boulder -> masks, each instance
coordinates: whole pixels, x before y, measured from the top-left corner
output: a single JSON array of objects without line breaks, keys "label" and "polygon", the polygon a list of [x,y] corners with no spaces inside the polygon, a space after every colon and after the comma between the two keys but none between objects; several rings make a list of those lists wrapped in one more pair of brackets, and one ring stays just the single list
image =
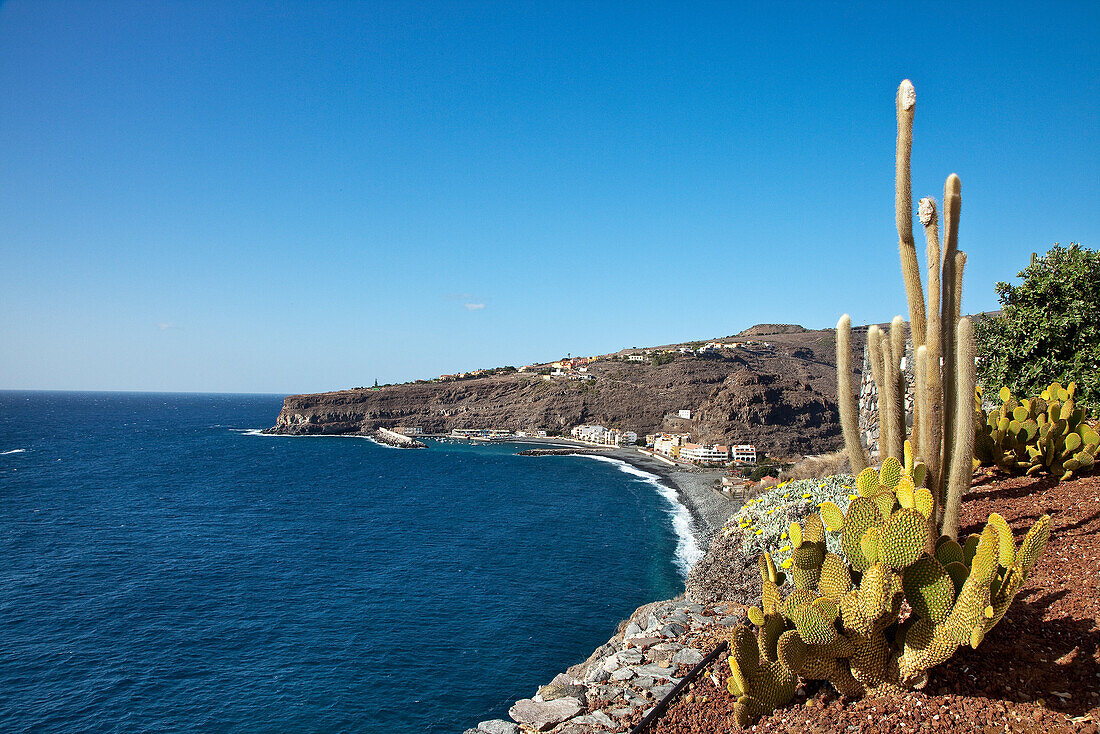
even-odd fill
[{"label": "boulder", "polygon": [[576,698],[583,703],[585,699],[586,690],[585,686],[576,684],[564,683],[552,683],[540,688],[538,692],[539,696],[544,701],[551,701],[563,698],[570,697]]},{"label": "boulder", "polygon": [[579,700],[570,696],[549,701],[538,702],[533,699],[523,699],[516,702],[509,710],[509,716],[515,721],[532,727],[539,731],[545,731],[580,714],[583,708]]},{"label": "boulder", "polygon": [[480,722],[476,730],[472,730],[479,734],[520,734],[520,729],[516,723],[498,719]]},{"label": "boulder", "polygon": [[672,659],[673,663],[679,665],[696,665],[703,660],[704,656],[700,650],[693,648],[683,648],[674,655]]}]

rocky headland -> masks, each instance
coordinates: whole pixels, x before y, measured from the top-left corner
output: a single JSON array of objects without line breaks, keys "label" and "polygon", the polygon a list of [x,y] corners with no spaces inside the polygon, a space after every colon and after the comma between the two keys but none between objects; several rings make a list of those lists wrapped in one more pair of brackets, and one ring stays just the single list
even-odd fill
[{"label": "rocky headland", "polygon": [[[596,423],[635,431],[641,435],[658,431],[688,431],[701,443],[754,443],[759,450],[775,455],[810,454],[836,449],[841,439],[836,402],[835,339],[834,330],[807,330],[792,325],[759,325],[724,340],[740,340],[739,347],[705,355],[678,354],[666,364],[626,361],[624,356],[641,350],[628,350],[603,356],[587,364],[587,380],[546,379],[536,372],[517,372],[450,381],[419,381],[375,389],[363,388],[325,393],[288,396],[270,432],[285,434],[368,434],[378,429],[414,424],[427,433],[448,433],[455,428],[493,428],[532,432],[546,430],[554,435],[580,423]],[[856,330],[853,340],[853,365],[861,364],[863,330]],[[680,410],[691,410],[691,419],[679,418]]]}]

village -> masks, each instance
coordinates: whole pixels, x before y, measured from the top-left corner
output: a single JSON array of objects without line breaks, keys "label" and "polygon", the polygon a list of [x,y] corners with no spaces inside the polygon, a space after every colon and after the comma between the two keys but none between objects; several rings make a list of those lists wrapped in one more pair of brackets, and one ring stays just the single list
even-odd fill
[{"label": "village", "polygon": [[[692,443],[690,433],[659,433],[646,435],[640,441],[637,432],[591,424],[581,424],[571,428],[567,436],[550,436],[544,429],[533,432],[491,428],[456,428],[447,434],[426,434],[418,426],[397,426],[392,432],[411,438],[429,437],[486,442],[497,442],[533,439],[571,440],[589,446],[604,448],[621,448],[631,446],[644,453],[662,458],[671,464],[680,463],[701,466],[737,469],[756,467],[757,451],[753,444],[728,445]],[[678,418],[690,419],[691,410],[678,411]]]},{"label": "village", "polygon": [[443,374],[436,378],[422,382],[445,382],[485,377],[501,374],[536,374],[548,381],[559,379],[583,382],[596,379],[589,371],[590,365],[597,362],[617,362],[666,364],[681,354],[688,357],[709,358],[731,355],[738,349],[747,349],[758,354],[771,352],[774,346],[769,342],[748,339],[749,340],[697,342],[644,349],[627,349],[616,353],[585,357],[569,357],[548,363],[524,365],[518,368],[511,366],[480,369],[452,374]]}]

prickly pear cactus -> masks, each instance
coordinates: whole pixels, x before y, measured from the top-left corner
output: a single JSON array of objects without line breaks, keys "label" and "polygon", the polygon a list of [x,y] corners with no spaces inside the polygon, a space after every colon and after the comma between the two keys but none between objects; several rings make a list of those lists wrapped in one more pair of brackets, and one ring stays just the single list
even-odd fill
[{"label": "prickly pear cactus", "polygon": [[[994,512],[980,534],[970,535],[963,544],[935,535],[934,504],[930,491],[914,482],[912,470],[896,459],[888,459],[880,469],[867,468],[856,479],[857,492],[846,510],[827,501],[801,525],[793,524],[788,531],[793,547],[791,577],[794,588],[783,597],[784,576],[766,554],[760,561],[764,592],[762,606],[749,609],[749,618],[758,629],[756,636],[746,625],[735,628],[728,689],[738,697],[735,709],[739,725],[745,726],[791,699],[798,678],[828,680],[842,695],[857,695],[881,686],[922,687],[931,668],[947,660],[961,645],[977,646],[1004,614],[1044,550],[1050,534],[1050,517],[1045,515],[1036,522],[1017,549],[1007,520]],[[825,532],[840,532],[843,556],[825,551]],[[899,618],[906,605],[910,613],[904,621]]]},{"label": "prickly pear cactus", "polygon": [[1088,423],[1085,409],[1076,407],[1074,397],[1076,385],[1071,382],[1066,388],[1056,381],[1037,397],[1018,401],[1006,386],[999,391],[1002,406],[987,414],[981,409],[980,392],[976,400],[975,459],[983,465],[994,465],[1010,473],[1035,475],[1044,471],[1059,480],[1071,479],[1075,474],[1091,471],[1095,465],[1100,437]]},{"label": "prickly pear cactus", "polygon": [[762,606],[750,608],[748,618],[759,629],[755,636],[747,625],[736,625],[730,645],[731,654],[727,660],[732,673],[727,680],[727,690],[737,699],[733,709],[738,726],[747,726],[764,714],[789,702],[793,696],[797,681],[795,674],[778,660],[778,642],[788,625],[782,611],[782,597],[779,587],[786,581],[783,572],[777,570],[769,554],[765,554],[759,561],[762,578]]}]

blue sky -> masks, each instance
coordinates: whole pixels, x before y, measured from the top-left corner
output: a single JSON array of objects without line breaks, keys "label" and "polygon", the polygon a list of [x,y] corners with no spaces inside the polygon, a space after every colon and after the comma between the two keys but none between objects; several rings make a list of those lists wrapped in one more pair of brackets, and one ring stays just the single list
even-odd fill
[{"label": "blue sky", "polygon": [[995,309],[994,282],[1010,278],[1055,241],[1100,247],[1097,4],[823,4],[771,3],[698,5],[618,3],[61,3],[12,0],[0,8],[0,388],[306,392],[428,377],[447,372],[730,334],[760,321],[829,327],[846,311],[860,324],[906,312],[893,219],[894,91],[903,77],[917,88],[913,194],[941,197],[944,177],[956,171],[964,182],[960,245],[968,254],[964,310]]}]

